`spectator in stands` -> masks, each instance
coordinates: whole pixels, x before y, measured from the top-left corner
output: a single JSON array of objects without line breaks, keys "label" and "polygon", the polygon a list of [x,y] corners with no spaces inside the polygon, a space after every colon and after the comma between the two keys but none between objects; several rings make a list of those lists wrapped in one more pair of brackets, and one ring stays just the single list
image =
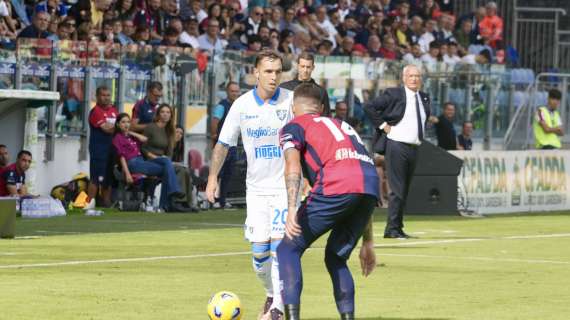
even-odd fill
[{"label": "spectator in stands", "polygon": [[424,63],[430,67],[432,67],[439,61],[440,51],[440,44],[436,41],[432,41],[429,46],[429,52],[422,55],[421,59]]},{"label": "spectator in stands", "polygon": [[38,3],[35,5],[34,12],[45,12],[49,14],[50,16],[63,17],[67,16],[68,8],[66,4],[62,3],[58,0],[52,0],[48,1],[42,1]]},{"label": "spectator in stands", "polygon": [[131,38],[124,33],[123,32],[123,25],[120,19],[114,19],[110,21],[112,26],[114,39],[115,39],[119,42],[118,43],[122,45],[126,45],[133,44],[134,42]]},{"label": "spectator in stands", "polygon": [[136,173],[148,176],[156,176],[161,178],[161,194],[159,204],[160,208],[165,211],[171,211],[172,198],[178,198],[185,195],[180,191],[177,181],[174,168],[170,159],[166,157],[158,157],[154,159],[146,161],[142,156],[140,148],[142,144],[147,142],[147,137],[130,130],[130,126],[131,120],[127,113],[122,113],[117,116],[115,127],[115,134],[112,141],[114,147],[119,158],[122,171],[128,184],[133,184],[134,180],[132,174]]},{"label": "spectator in stands", "polygon": [[317,45],[317,54],[323,56],[330,56],[332,52],[332,44],[330,41],[326,40],[323,41]]},{"label": "spectator in stands", "polygon": [[284,23],[282,18],[283,16],[283,11],[281,7],[277,6],[273,8],[270,18],[267,21],[267,25],[270,29],[274,29],[280,32],[285,29],[284,28]]},{"label": "spectator in stands", "polygon": [[282,31],[287,30],[293,31],[293,26],[295,22],[295,10],[292,8],[288,8],[285,12],[284,18],[282,21]]},{"label": "spectator in stands", "polygon": [[157,109],[159,105],[159,102],[163,94],[163,87],[161,83],[156,81],[152,81],[148,86],[147,90],[147,94],[144,98],[140,100],[134,105],[132,113],[132,121],[130,129],[136,132],[143,132],[147,124],[152,122]]},{"label": "spectator in stands", "polygon": [[26,184],[26,171],[30,168],[32,160],[32,154],[26,150],[22,150],[18,153],[16,162],[5,167],[0,173],[0,197],[5,197],[9,196],[14,197],[18,197],[29,196]]},{"label": "spectator in stands", "polygon": [[220,38],[219,34],[219,30],[220,24],[216,19],[210,19],[208,23],[207,31],[198,38],[199,45],[199,49],[211,52],[213,53],[218,52],[222,52],[227,44],[225,41]]},{"label": "spectator in stands", "polygon": [[560,91],[556,89],[551,89],[548,93],[548,99],[547,106],[539,106],[533,121],[533,129],[536,143],[535,145],[537,149],[561,149],[561,141],[560,137],[564,135],[561,117],[558,110],[562,96]]},{"label": "spectator in stands", "polygon": [[[241,92],[238,83],[234,82],[229,82],[226,87],[226,98],[220,101],[218,105],[214,107],[212,114],[211,127],[212,145],[215,146],[218,140],[218,137],[227,116],[234,101],[239,97]],[[237,155],[237,147],[230,147],[223,165],[218,176],[220,180],[220,185],[219,194],[213,207],[220,208],[230,208],[231,204],[225,200],[226,198],[228,190],[228,185],[232,175]]]},{"label": "spectator in stands", "polygon": [[416,43],[412,45],[411,50],[410,52],[405,54],[402,59],[408,64],[413,64],[418,66],[422,66],[422,51],[419,43]]},{"label": "spectator in stands", "polygon": [[486,10],[486,14],[484,18],[479,23],[479,31],[482,36],[486,36],[490,41],[491,47],[496,48],[497,41],[503,40],[503,20],[497,14],[497,6],[495,2],[490,2],[485,5]]},{"label": "spectator in stands", "polygon": [[382,45],[380,52],[383,58],[387,60],[400,60],[401,58],[400,52],[398,50],[396,44],[396,40],[390,35],[386,35],[383,40]]},{"label": "spectator in stands", "polygon": [[333,51],[333,55],[338,56],[351,56],[353,51],[355,42],[353,38],[349,36],[345,36],[342,40],[342,41],[341,45],[336,48],[337,49]]},{"label": "spectator in stands", "polygon": [[179,41],[184,44],[190,45],[193,48],[199,48],[199,43],[198,38],[200,37],[198,19],[194,16],[190,16],[184,23],[184,30],[180,36]]},{"label": "spectator in stands", "polygon": [[179,183],[180,183],[182,192],[186,194],[186,202],[181,204],[185,209],[188,208],[192,212],[197,212],[200,210],[193,205],[194,200],[193,175],[189,167],[184,164],[185,151],[184,140],[185,135],[183,126],[176,125],[175,132],[175,143],[172,155],[172,161],[177,175]]},{"label": "spectator in stands", "polygon": [[461,27],[454,32],[454,37],[459,46],[461,52],[465,55],[470,44],[475,43],[477,35],[475,33],[472,28],[472,22],[470,19],[466,19],[461,22]]},{"label": "spectator in stands", "polygon": [[277,52],[279,50],[280,40],[280,36],[279,32],[275,29],[271,29],[270,32],[270,43],[268,47],[272,50]]},{"label": "spectator in stands", "polygon": [[160,43],[161,46],[172,47],[180,47],[178,48],[188,47],[188,45],[182,43],[178,40],[180,35],[180,34],[176,29],[172,27],[168,27],[165,31],[162,41]]},{"label": "spectator in stands", "polygon": [[293,54],[293,46],[294,36],[293,32],[288,29],[285,29],[281,32],[280,37],[280,42],[278,50],[279,52],[284,54],[287,55]]},{"label": "spectator in stands", "polygon": [[51,34],[46,38],[52,41],[67,40],[71,40],[69,29],[66,22],[65,21],[58,23],[58,28],[56,33],[55,34]]},{"label": "spectator in stands", "polygon": [[429,44],[434,41],[436,40],[435,35],[435,28],[436,24],[435,20],[426,20],[425,26],[425,30],[424,32],[418,41],[421,47],[422,51],[422,52],[427,53],[429,50]]},{"label": "spectator in stands", "polygon": [[96,89],[96,106],[90,111],[88,120],[90,129],[89,142],[90,168],[90,181],[87,192],[88,194],[88,204],[84,209],[91,209],[95,208],[97,195],[101,194],[103,202],[101,206],[106,206],[110,205],[111,199],[111,189],[109,167],[114,162],[109,158],[113,158],[111,152],[115,121],[118,114],[117,109],[111,104],[111,92],[106,86],[101,86]]},{"label": "spectator in stands", "polygon": [[419,13],[421,17],[425,20],[436,19],[441,15],[441,12],[439,6],[435,1],[436,0],[425,0],[420,6],[418,13]]},{"label": "spectator in stands", "polygon": [[299,32],[294,34],[293,42],[292,47],[292,54],[296,54],[296,55],[300,54],[305,51],[310,51],[311,49],[311,39],[310,35],[304,32]]},{"label": "spectator in stands", "polygon": [[121,21],[122,27],[122,33],[129,39],[134,43],[136,30],[135,26],[132,20],[127,18],[126,18]]},{"label": "spectator in stands", "polygon": [[134,23],[137,28],[145,26],[149,28],[150,32],[150,40],[162,40],[163,28],[163,23],[161,23],[162,10],[161,9],[161,0],[146,0],[146,8],[142,10],[138,11],[134,19]]},{"label": "spectator in stands", "polygon": [[472,150],[472,147],[473,143],[471,138],[473,130],[473,123],[470,121],[465,121],[462,126],[462,131],[460,135],[459,134],[457,138],[458,148],[460,150]]},{"label": "spectator in stands", "polygon": [[382,56],[381,52],[380,51],[381,47],[381,43],[380,39],[378,35],[373,34],[369,36],[367,45],[368,51],[368,56],[372,58],[381,58]]},{"label": "spectator in stands", "polygon": [[115,6],[115,10],[116,9],[118,14],[118,18],[121,20],[126,20],[133,21],[135,17],[137,10],[135,3],[135,0],[118,0]]},{"label": "spectator in stands", "polygon": [[9,152],[7,146],[3,144],[0,144],[0,171],[8,165],[10,160]]},{"label": "spectator in stands", "polygon": [[263,25],[259,27],[259,30],[257,35],[259,36],[262,47],[268,47],[271,45],[270,40],[270,28],[265,25]]},{"label": "spectator in stands", "polygon": [[256,6],[251,8],[249,16],[245,24],[245,29],[240,39],[243,44],[247,44],[247,38],[252,35],[257,34],[262,21],[264,15],[264,11],[262,7]]},{"label": "spectator in stands", "polygon": [[222,19],[221,12],[222,14],[221,7],[218,3],[212,3],[208,8],[208,16],[207,18],[202,20],[199,26],[201,31],[206,31],[207,29],[209,19],[216,19],[220,24],[220,31],[225,30],[227,26],[226,27],[225,21]]},{"label": "spectator in stands", "polygon": [[410,26],[408,30],[407,35],[409,41],[412,45],[418,42],[423,33],[423,21],[421,17],[416,15],[411,18],[411,21]]},{"label": "spectator in stands", "polygon": [[458,150],[457,141],[457,135],[454,127],[453,122],[455,115],[455,105],[450,102],[446,102],[443,107],[443,114],[438,117],[430,116],[429,122],[435,125],[437,139],[438,141],[438,146],[446,150]]},{"label": "spectator in stands", "polygon": [[18,34],[18,38],[37,38],[44,39],[49,36],[49,32],[47,30],[49,25],[50,19],[50,15],[46,12],[37,12],[33,17],[32,24],[26,27]]},{"label": "spectator in stands", "polygon": [[257,35],[252,35],[248,37],[248,47],[245,54],[250,55],[255,54],[259,51],[261,50],[262,46],[261,38]]},{"label": "spectator in stands", "polygon": [[334,26],[330,21],[327,15],[327,10],[326,6],[322,5],[316,9],[316,16],[318,21],[317,23],[320,28],[326,31],[327,35],[326,36],[327,40],[328,40],[333,44],[333,48],[336,47],[336,37],[338,33],[338,32]]},{"label": "spectator in stands", "polygon": [[443,43],[447,43],[455,40],[453,35],[454,31],[454,21],[453,17],[447,14],[442,14],[439,18],[438,20],[439,24],[439,29],[436,33],[436,39]]},{"label": "spectator in stands", "polygon": [[135,43],[141,46],[149,45],[151,42],[151,33],[150,28],[145,25],[140,26],[136,27],[136,30],[134,38]]},{"label": "spectator in stands", "polygon": [[[182,15],[182,18],[186,18],[190,16],[195,16],[200,24],[204,20],[208,17],[207,13],[203,10],[201,1],[199,0],[189,0],[188,3],[189,3],[190,11]],[[181,5],[181,10],[183,9]],[[185,1],[180,1],[183,2]]]},{"label": "spectator in stands", "polygon": [[484,49],[478,54],[470,54],[466,55],[461,58],[461,63],[471,65],[475,65],[479,64],[480,65],[487,64],[491,63],[492,59],[490,52],[488,49]]},{"label": "spectator in stands", "polygon": [[335,114],[334,118],[340,120],[340,121],[344,121],[348,119],[348,105],[345,100],[341,100],[337,102],[335,106]]},{"label": "spectator in stands", "polygon": [[[141,147],[141,152],[146,161],[151,161],[161,157],[172,158],[172,155],[175,143],[175,129],[173,117],[173,110],[168,104],[162,104],[157,110],[154,116],[153,122],[146,126],[143,133],[147,140]],[[191,199],[192,195],[182,192],[183,196],[171,199],[170,211],[177,212],[185,212],[190,211],[190,207],[183,206],[181,203],[188,203],[188,199]],[[188,176],[183,167],[179,167],[178,172],[175,166],[175,171],[178,184],[181,190],[188,190]]]},{"label": "spectator in stands", "polygon": [[453,68],[456,64],[461,62],[461,59],[458,54],[458,47],[457,43],[453,42],[450,42],[447,46],[447,51],[446,53],[442,55],[443,62]]}]

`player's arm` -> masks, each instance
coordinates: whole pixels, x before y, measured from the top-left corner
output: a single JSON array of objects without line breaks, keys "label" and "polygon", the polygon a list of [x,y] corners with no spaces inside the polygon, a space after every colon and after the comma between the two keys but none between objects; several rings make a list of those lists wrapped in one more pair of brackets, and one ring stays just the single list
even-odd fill
[{"label": "player's arm", "polygon": [[288,207],[287,219],[285,227],[286,229],[286,234],[290,239],[301,234],[301,229],[297,219],[297,205],[299,193],[299,189],[301,185],[302,178],[301,157],[300,151],[295,148],[289,148],[284,151],[285,159],[285,182],[287,191]]},{"label": "player's arm", "polygon": [[362,238],[362,245],[359,256],[362,270],[362,272],[365,277],[372,273],[376,266],[376,258],[374,250],[373,235],[373,217],[371,216],[369,221],[364,231]]},{"label": "player's arm", "polygon": [[27,185],[23,184],[18,191],[19,196],[24,196],[28,195]]},{"label": "player's arm", "polygon": [[15,197],[15,196],[19,196],[19,193],[15,184],[7,184],[6,187],[6,189],[9,195]]},{"label": "player's arm", "polygon": [[390,127],[384,120],[382,115],[385,109],[391,104],[392,98],[388,89],[381,94],[372,100],[364,104],[364,110],[365,112],[371,120],[375,127],[385,131],[389,133]]}]

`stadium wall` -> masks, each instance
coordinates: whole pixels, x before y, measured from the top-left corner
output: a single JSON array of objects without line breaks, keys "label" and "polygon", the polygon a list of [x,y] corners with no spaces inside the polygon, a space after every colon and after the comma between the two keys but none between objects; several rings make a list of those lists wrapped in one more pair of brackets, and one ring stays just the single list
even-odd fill
[{"label": "stadium wall", "polygon": [[460,201],[465,204],[466,209],[473,210],[482,214],[568,210],[570,202],[570,174],[566,167],[570,160],[570,151],[550,151],[536,150],[534,151],[484,151],[480,152],[458,151],[450,152],[465,161],[458,179]]}]

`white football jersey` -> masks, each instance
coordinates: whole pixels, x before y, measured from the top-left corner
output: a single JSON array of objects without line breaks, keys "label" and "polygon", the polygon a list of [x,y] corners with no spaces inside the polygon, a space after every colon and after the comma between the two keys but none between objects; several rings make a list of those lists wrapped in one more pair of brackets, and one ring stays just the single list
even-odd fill
[{"label": "white football jersey", "polygon": [[284,171],[284,158],[283,151],[280,147],[279,130],[293,118],[292,110],[293,92],[279,87],[272,98],[265,102],[257,94],[256,89],[251,90],[239,97],[233,104],[225,120],[219,137],[218,142],[227,146],[236,146],[240,132],[247,158],[247,176],[246,181],[247,191],[262,194],[272,194],[285,192]]}]

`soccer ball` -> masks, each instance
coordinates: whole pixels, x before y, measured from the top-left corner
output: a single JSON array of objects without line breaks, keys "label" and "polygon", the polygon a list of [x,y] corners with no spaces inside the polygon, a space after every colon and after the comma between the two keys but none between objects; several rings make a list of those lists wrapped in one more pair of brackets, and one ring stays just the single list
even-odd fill
[{"label": "soccer ball", "polygon": [[241,303],[238,296],[236,294],[226,291],[221,291],[212,296],[209,301],[207,309],[208,313],[209,319],[214,320],[240,320],[243,314],[241,307]]}]

